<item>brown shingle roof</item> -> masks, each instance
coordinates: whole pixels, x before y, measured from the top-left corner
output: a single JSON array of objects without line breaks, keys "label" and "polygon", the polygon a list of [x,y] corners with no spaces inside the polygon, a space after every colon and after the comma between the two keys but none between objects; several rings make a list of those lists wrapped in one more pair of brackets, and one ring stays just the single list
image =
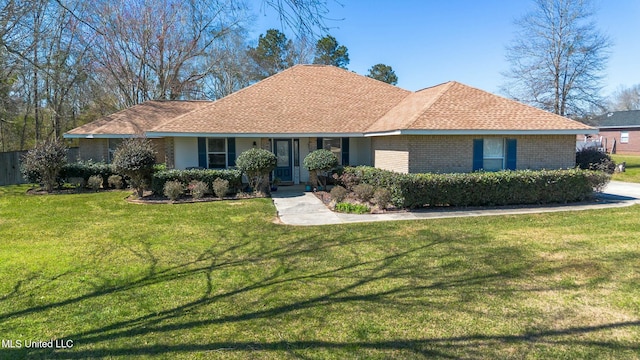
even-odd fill
[{"label": "brown shingle roof", "polygon": [[362,133],[411,92],[400,88],[335,67],[318,65],[298,65],[219,100],[204,108],[197,110],[154,128],[152,132],[169,133],[292,133]]},{"label": "brown shingle roof", "polygon": [[581,123],[456,82],[449,82],[416,92],[412,92],[332,66],[314,65],[298,65],[214,102],[190,101],[149,101],[98,120],[70,131],[66,135],[109,134],[122,135],[144,133],[158,136],[212,134],[357,134],[396,132],[411,133],[453,131],[572,131],[579,133],[596,130]]},{"label": "brown shingle roof", "polygon": [[582,123],[575,121],[508,99],[456,82],[449,82],[416,92],[406,97],[394,108],[369,128],[366,132],[384,132],[398,130],[507,130],[519,131],[542,130],[586,130],[592,128]]},{"label": "brown shingle roof", "polygon": [[179,116],[212,103],[209,101],[165,101],[155,100],[146,102],[101,118],[71,130],[66,134],[75,135],[130,135],[143,134],[158,125],[171,120]]}]

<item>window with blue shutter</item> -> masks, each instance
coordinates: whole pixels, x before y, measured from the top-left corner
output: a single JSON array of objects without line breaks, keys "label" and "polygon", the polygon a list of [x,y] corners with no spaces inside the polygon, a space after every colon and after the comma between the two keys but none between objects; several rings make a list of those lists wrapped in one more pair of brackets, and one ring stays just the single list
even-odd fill
[{"label": "window with blue shutter", "polygon": [[197,139],[198,145],[198,163],[199,167],[206,168],[207,168],[207,151],[206,138],[202,137],[198,137]]},{"label": "window with blue shutter", "polygon": [[233,167],[237,164],[235,163],[236,157],[236,143],[235,138],[227,138],[227,163],[228,167]]},{"label": "window with blue shutter", "polygon": [[517,168],[517,140],[515,139],[506,139],[506,166],[505,168],[509,170],[516,170]]},{"label": "window with blue shutter", "polygon": [[342,164],[340,165],[347,166],[349,165],[349,138],[347,137],[343,137],[341,146],[342,145],[341,149],[342,153]]},{"label": "window with blue shutter", "polygon": [[473,171],[478,171],[482,169],[483,167],[483,162],[484,158],[483,153],[484,143],[483,139],[474,139],[473,142]]}]

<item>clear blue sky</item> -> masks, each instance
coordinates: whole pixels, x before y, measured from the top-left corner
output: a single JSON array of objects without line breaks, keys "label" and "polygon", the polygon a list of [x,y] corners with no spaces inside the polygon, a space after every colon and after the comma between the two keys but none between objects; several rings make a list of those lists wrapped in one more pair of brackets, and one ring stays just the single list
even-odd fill
[{"label": "clear blue sky", "polygon": [[[398,86],[413,91],[451,80],[457,81],[492,92],[497,93],[503,80],[501,73],[509,68],[505,58],[505,47],[513,38],[516,27],[513,21],[532,9],[533,3],[529,0],[397,0],[393,1],[371,0],[338,0],[341,4],[328,0],[330,7],[329,17],[342,20],[329,22],[331,35],[348,48],[350,59],[349,69],[364,75],[373,64],[382,63],[392,66],[399,78]],[[621,85],[628,86],[640,83],[640,0],[595,0],[598,9],[596,20],[599,29],[610,36],[614,42],[605,79],[605,96]],[[259,14],[254,29],[256,36],[273,27],[283,30],[272,11]],[[285,28],[285,32],[291,38],[290,32]]]}]

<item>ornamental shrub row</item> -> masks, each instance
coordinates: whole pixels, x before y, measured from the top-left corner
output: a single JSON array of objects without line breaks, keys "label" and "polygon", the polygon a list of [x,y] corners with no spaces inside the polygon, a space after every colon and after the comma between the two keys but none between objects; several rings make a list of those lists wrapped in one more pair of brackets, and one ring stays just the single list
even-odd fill
[{"label": "ornamental shrub row", "polygon": [[608,174],[598,171],[576,169],[566,170],[549,170],[533,171],[529,170],[446,174],[402,174],[370,167],[345,167],[344,173],[357,177],[360,183],[368,184],[378,188],[385,188],[390,190],[393,204],[400,207],[413,208],[440,206],[477,206],[561,203],[581,201],[590,198],[594,190],[600,190],[611,179]]},{"label": "ornamental shrub row", "polygon": [[219,178],[228,181],[230,191],[236,191],[241,188],[242,185],[241,180],[242,174],[239,170],[233,169],[218,170],[212,169],[193,169],[189,170],[166,170],[153,173],[151,186],[153,192],[158,195],[162,195],[164,190],[165,183],[169,181],[179,181],[185,188],[193,181],[201,181],[207,184],[209,189],[214,189],[213,184],[214,181]]},{"label": "ornamental shrub row", "polygon": [[80,178],[84,179],[85,183],[88,183],[89,178],[93,176],[99,176],[103,179],[102,186],[106,189],[109,185],[108,180],[110,176],[115,174],[111,166],[103,162],[94,162],[90,160],[88,161],[80,161],[73,163],[67,163],[62,168],[59,176],[62,180],[67,181],[71,178]]}]

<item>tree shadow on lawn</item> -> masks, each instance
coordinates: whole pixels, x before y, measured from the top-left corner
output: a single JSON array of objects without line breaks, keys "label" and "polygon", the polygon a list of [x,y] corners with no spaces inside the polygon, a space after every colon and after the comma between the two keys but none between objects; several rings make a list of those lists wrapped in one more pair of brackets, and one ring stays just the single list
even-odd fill
[{"label": "tree shadow on lawn", "polygon": [[[584,334],[611,329],[640,326],[640,321],[616,322],[598,326],[580,326],[557,330],[531,331],[515,335],[474,335],[433,338],[335,342],[318,340],[274,341],[225,341],[215,342],[196,340],[188,344],[165,344],[125,346],[121,343],[110,347],[110,343],[160,334],[169,338],[174,334],[204,327],[260,320],[274,320],[286,315],[305,317],[304,310],[313,310],[342,304],[358,306],[369,304],[377,309],[394,308],[402,310],[406,302],[418,297],[428,302],[427,306],[446,310],[452,305],[427,298],[427,293],[455,288],[458,293],[510,293],[520,291],[559,290],[563,288],[523,289],[509,285],[509,280],[526,276],[534,265],[498,266],[509,259],[524,265],[526,256],[518,247],[497,248],[493,256],[486,256],[487,270],[467,269],[461,264],[417,268],[408,258],[419,256],[431,256],[429,249],[438,245],[455,243],[456,239],[431,232],[424,232],[421,236],[430,240],[416,243],[403,250],[393,250],[368,260],[359,259],[334,268],[308,273],[281,271],[280,266],[257,281],[247,281],[243,286],[217,293],[214,292],[218,272],[242,267],[248,264],[265,261],[277,261],[286,266],[295,267],[291,259],[335,247],[350,246],[363,242],[373,242],[379,239],[365,237],[346,241],[326,239],[319,235],[289,242],[286,246],[269,249],[253,248],[246,256],[238,258],[236,252],[244,250],[253,244],[249,240],[217,251],[212,249],[203,252],[196,259],[162,270],[157,269],[158,262],[149,244],[143,242],[143,250],[129,249],[149,264],[145,277],[119,285],[109,284],[107,279],[94,283],[94,291],[60,301],[0,314],[0,324],[14,318],[45,314],[49,310],[78,305],[90,299],[133,291],[151,286],[204,275],[201,297],[161,311],[150,311],[146,314],[95,328],[91,330],[65,334],[58,338],[74,340],[74,349],[0,349],[0,357],[37,357],[74,359],[138,355],[168,355],[204,351],[243,352],[262,351],[282,351],[295,353],[312,351],[316,349],[328,351],[340,349],[346,351],[374,350],[399,352],[407,356],[455,358],[462,352],[467,355],[482,357],[485,348],[504,343],[562,344],[562,336]],[[276,294],[281,286],[304,283],[323,284],[328,281],[331,285],[322,291],[301,299],[283,299],[286,303],[244,309],[236,314],[201,316],[195,319],[184,315],[195,313],[221,301],[232,301],[235,296],[269,290]],[[639,345],[625,345],[615,342],[571,341],[571,345],[595,346],[601,348],[640,350]],[[441,273],[446,266],[453,266],[450,275],[444,277]],[[473,313],[474,309],[461,303],[459,308]],[[380,288],[374,287],[381,282],[394,285]],[[12,296],[20,296],[18,289]]]}]

